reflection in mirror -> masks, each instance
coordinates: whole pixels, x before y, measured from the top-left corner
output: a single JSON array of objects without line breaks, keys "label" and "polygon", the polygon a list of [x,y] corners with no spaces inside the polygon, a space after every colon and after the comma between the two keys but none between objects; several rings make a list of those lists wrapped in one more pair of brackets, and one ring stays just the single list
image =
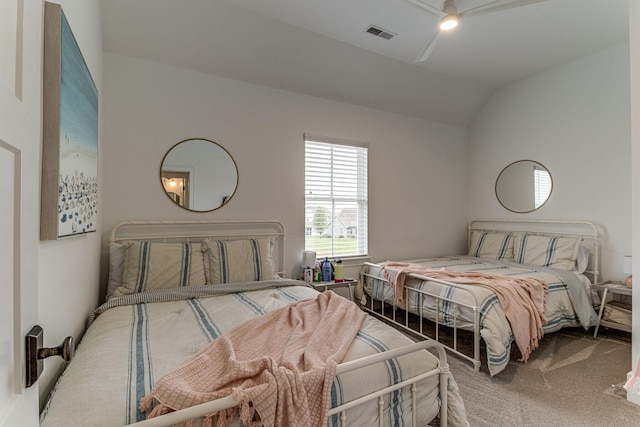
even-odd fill
[{"label": "reflection in mirror", "polygon": [[164,157],[161,166],[160,175],[161,183],[166,194],[173,202],[182,207],[194,211],[211,211],[219,208],[228,202],[233,196],[237,188],[238,180],[238,173],[235,161],[223,147],[212,141],[201,139],[190,139],[178,143],[169,150]]},{"label": "reflection in mirror", "polygon": [[547,168],[541,164],[537,162],[529,160],[521,160],[510,164],[501,171],[496,181],[495,188],[496,196],[503,207],[515,213],[526,213],[531,212],[541,207],[548,199],[552,190],[553,184],[551,176]]}]

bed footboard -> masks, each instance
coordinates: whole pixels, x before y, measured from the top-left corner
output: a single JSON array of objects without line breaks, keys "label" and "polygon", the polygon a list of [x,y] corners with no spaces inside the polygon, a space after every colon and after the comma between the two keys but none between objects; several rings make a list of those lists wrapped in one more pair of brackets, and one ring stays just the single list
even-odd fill
[{"label": "bed footboard", "polygon": [[[411,327],[409,321],[410,311],[398,306],[395,301],[391,303],[376,299],[369,295],[369,303],[362,305],[363,310],[384,321],[389,322],[406,331],[425,339],[432,339],[438,342],[449,351],[472,363],[475,370],[479,371],[481,366],[480,353],[480,307],[474,296],[463,287],[450,282],[415,274],[407,274],[411,278],[438,283],[450,287],[454,287],[468,294],[468,298],[472,303],[466,303],[422,289],[415,289],[408,286],[404,288],[404,300],[408,302],[411,293],[420,298],[429,297],[435,301],[435,315],[426,317],[421,304],[415,315],[418,317],[417,328]],[[364,286],[367,280],[375,280],[389,284],[387,279],[369,273],[370,268],[380,266],[366,261],[360,271],[360,283],[363,287],[362,292],[367,292]],[[471,354],[465,353],[459,349],[459,342],[460,338],[458,334],[459,329],[469,330],[473,333]],[[473,313],[473,319],[471,327],[463,328],[459,326],[457,313],[460,306]],[[453,331],[453,337],[451,345],[441,341],[440,331],[440,325],[450,327]],[[447,326],[440,323],[441,316],[440,307],[445,305],[452,307],[451,320]],[[429,335],[423,328],[423,320],[431,321],[435,326],[433,334]],[[405,313],[404,320],[399,320],[396,315],[398,309],[402,309]],[[379,311],[374,308],[374,301],[379,301],[381,305]],[[390,307],[391,312],[388,316],[385,310]]]},{"label": "bed footboard", "polygon": [[[411,386],[412,396],[412,425],[416,425],[416,416],[418,404],[416,397],[416,383],[424,379],[435,376],[439,376],[439,385],[440,407],[439,412],[440,426],[444,427],[448,425],[447,411],[448,407],[448,396],[447,389],[450,372],[446,352],[442,345],[432,340],[426,340],[402,347],[375,354],[337,365],[337,375],[352,371],[404,355],[428,349],[434,349],[437,353],[439,362],[436,368],[349,402],[344,403],[329,410],[328,417],[339,413],[342,427],[349,425],[346,415],[346,410],[374,399],[378,399],[380,426],[383,427],[383,396],[403,387]],[[135,423],[129,425],[129,427],[165,427],[210,415],[220,411],[237,406],[241,403],[229,396],[223,398]]]}]

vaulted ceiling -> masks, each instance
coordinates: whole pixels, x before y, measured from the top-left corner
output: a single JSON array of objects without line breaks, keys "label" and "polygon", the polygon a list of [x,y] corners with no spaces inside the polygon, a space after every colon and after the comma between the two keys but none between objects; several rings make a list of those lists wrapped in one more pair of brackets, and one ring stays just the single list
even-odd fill
[{"label": "vaulted ceiling", "polygon": [[[499,87],[553,67],[628,41],[628,0],[455,0],[459,12],[487,4],[516,6],[483,14],[462,16],[459,27],[449,33],[439,35],[433,51],[425,61],[415,62],[437,30],[439,17],[428,10],[443,8],[442,0],[101,0],[103,39],[105,51],[172,65],[214,75],[456,125],[468,126],[493,91]],[[393,35],[391,40],[375,36],[366,31],[372,25]]]}]

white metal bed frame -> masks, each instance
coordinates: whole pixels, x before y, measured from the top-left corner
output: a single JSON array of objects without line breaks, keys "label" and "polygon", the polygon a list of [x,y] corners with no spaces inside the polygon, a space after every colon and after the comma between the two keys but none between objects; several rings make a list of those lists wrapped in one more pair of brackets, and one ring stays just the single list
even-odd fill
[{"label": "white metal bed frame", "polygon": [[[280,221],[272,220],[205,220],[203,221],[127,221],[119,223],[112,228],[110,242],[123,242],[133,240],[141,240],[167,242],[201,241],[207,238],[218,239],[239,240],[266,237],[274,238],[274,262],[278,274],[284,276],[285,232],[284,226]],[[416,425],[416,418],[418,403],[416,399],[416,383],[429,377],[438,376],[439,384],[440,406],[439,416],[440,426],[446,427],[448,423],[447,416],[448,398],[447,394],[450,372],[444,347],[436,341],[426,340],[352,361],[345,362],[337,366],[337,374],[348,372],[411,353],[431,349],[436,351],[439,362],[436,368],[352,401],[329,409],[327,423],[329,423],[332,415],[338,414],[342,426],[347,426],[346,410],[377,398],[378,402],[379,427],[383,427],[384,396],[406,386],[411,386],[412,398],[412,425]],[[128,425],[139,427],[158,427],[169,426],[210,415],[239,405],[238,401],[230,396]]]},{"label": "white metal bed frame", "polygon": [[[425,280],[460,289],[468,294],[473,304],[468,304],[427,291],[415,289],[408,286],[404,288],[404,300],[408,301],[410,292],[424,296],[428,296],[435,300],[435,318],[425,318],[421,306],[418,314],[418,329],[410,328],[409,321],[410,312],[406,309],[404,322],[399,321],[396,317],[397,306],[395,301],[391,304],[381,301],[381,312],[374,310],[374,297],[369,297],[369,306],[364,305],[362,308],[369,313],[383,320],[388,321],[401,329],[425,339],[433,339],[439,342],[450,352],[472,363],[475,370],[479,371],[482,363],[480,357],[480,305],[473,295],[462,286],[454,283],[417,274],[409,274],[408,277]],[[501,219],[478,219],[468,222],[468,242],[470,242],[472,231],[491,232],[508,232],[560,237],[577,237],[581,239],[581,243],[589,250],[590,258],[585,274],[593,284],[598,283],[600,275],[599,267],[600,235],[598,228],[595,224],[585,221],[522,220]],[[473,333],[471,354],[466,354],[459,350],[458,329],[469,330]],[[471,328],[458,327],[457,307],[463,307],[473,311],[473,324]],[[453,326],[442,325],[439,321],[440,316],[439,309],[444,302],[453,307]],[[369,269],[380,265],[366,262],[361,269],[360,276],[360,281],[363,285],[367,278],[387,282],[385,279],[369,274]],[[440,325],[453,329],[452,345],[440,341]],[[424,333],[423,320],[428,320],[435,324],[433,337]],[[390,318],[386,316],[386,308],[389,304],[391,311]]]},{"label": "white metal bed frame", "polygon": [[[379,427],[384,427],[384,395],[406,386],[411,386],[412,398],[412,425],[416,425],[417,402],[416,395],[416,383],[424,379],[439,375],[439,391],[441,400],[440,407],[440,426],[447,427],[447,408],[448,404],[447,387],[450,372],[447,360],[446,352],[440,344],[432,340],[426,340],[403,347],[372,355],[356,360],[343,363],[337,366],[337,375],[375,364],[413,352],[430,349],[434,349],[438,352],[439,364],[437,368],[396,384],[392,385],[373,393],[335,407],[329,410],[327,424],[329,424],[331,415],[340,414],[340,422],[342,426],[347,426],[349,421],[346,416],[346,410],[377,398],[378,402],[378,409]],[[229,396],[209,402],[129,425],[129,427],[165,427],[210,415],[239,405],[241,403]]]}]

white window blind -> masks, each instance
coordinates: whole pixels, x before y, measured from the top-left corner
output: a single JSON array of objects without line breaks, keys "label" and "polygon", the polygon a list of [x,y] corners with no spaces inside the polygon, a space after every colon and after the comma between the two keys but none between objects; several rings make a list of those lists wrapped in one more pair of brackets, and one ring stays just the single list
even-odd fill
[{"label": "white window blind", "polygon": [[305,134],[305,250],[315,251],[318,257],[338,257],[363,256],[368,254],[368,177],[367,158],[368,146],[364,144]]},{"label": "white window blind", "polygon": [[547,200],[550,194],[552,186],[552,182],[551,177],[548,171],[539,167],[534,165],[534,205],[535,209],[536,209],[543,205]]}]

